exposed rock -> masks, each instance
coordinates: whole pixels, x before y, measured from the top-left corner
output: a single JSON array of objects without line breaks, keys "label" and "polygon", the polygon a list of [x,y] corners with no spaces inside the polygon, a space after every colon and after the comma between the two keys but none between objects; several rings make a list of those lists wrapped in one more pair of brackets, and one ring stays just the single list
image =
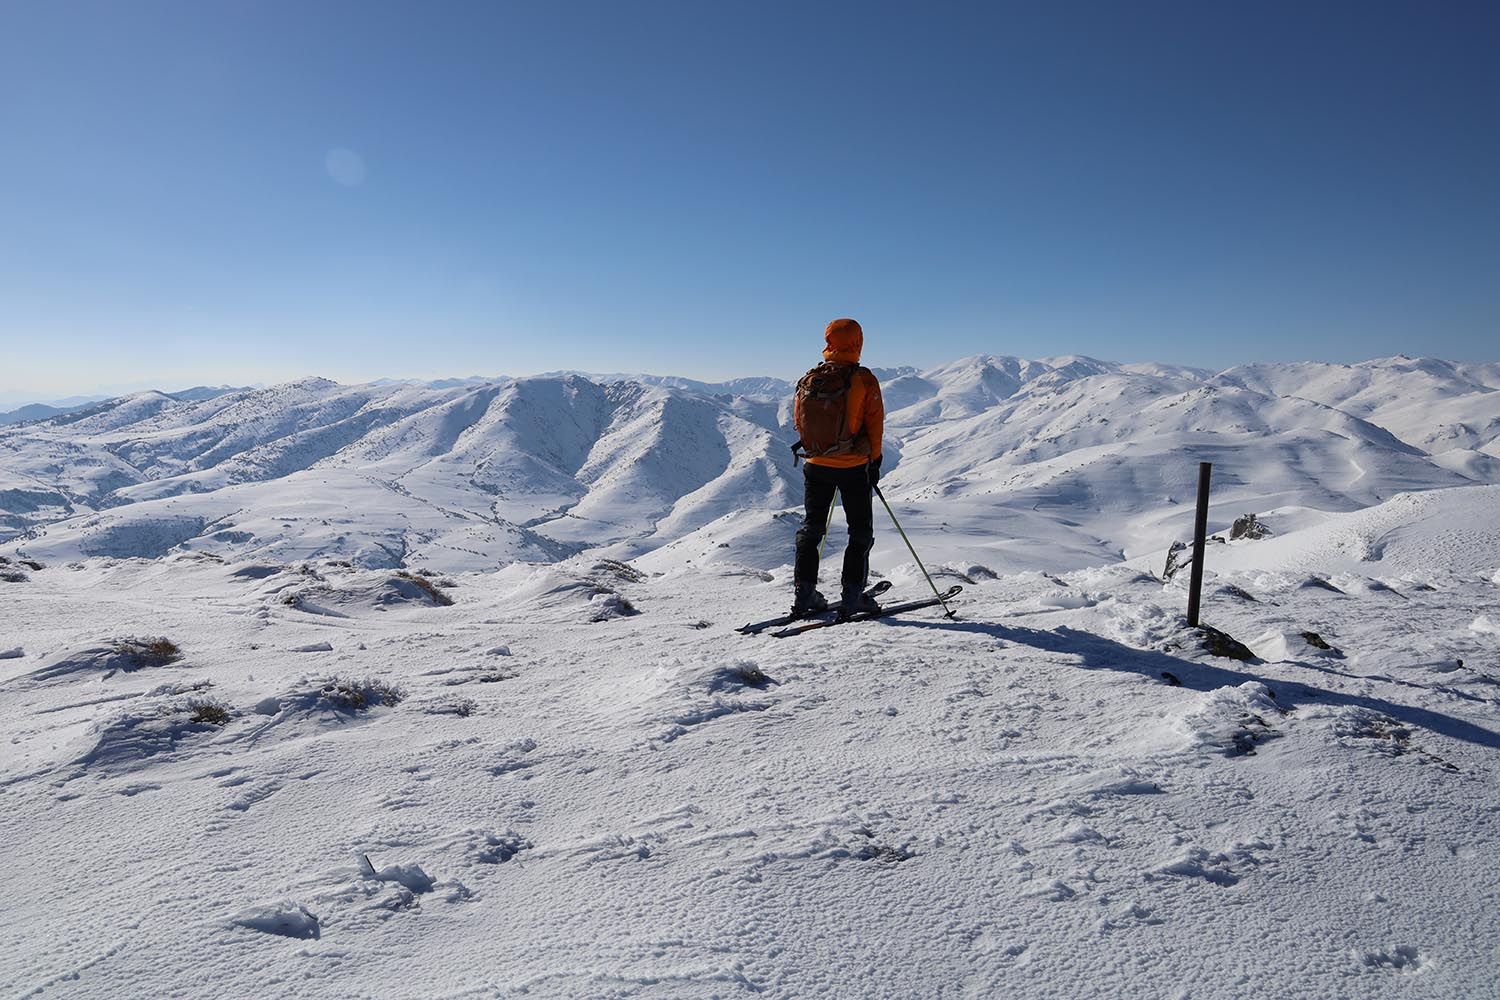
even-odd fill
[{"label": "exposed rock", "polygon": [[1200,624],[1198,631],[1203,639],[1201,647],[1212,656],[1232,658],[1244,661],[1256,660],[1255,654],[1246,646],[1226,633],[1210,626]]},{"label": "exposed rock", "polygon": [[1162,577],[1163,581],[1170,581],[1176,573],[1187,561],[1183,554],[1189,549],[1182,541],[1174,541],[1169,548]]},{"label": "exposed rock", "polygon": [[1324,640],[1318,633],[1311,631],[1304,631],[1299,634],[1308,644],[1316,648],[1324,650],[1331,650],[1334,648]]},{"label": "exposed rock", "polygon": [[1258,520],[1257,514],[1247,513],[1235,519],[1231,527],[1229,535],[1230,540],[1246,539],[1251,540],[1258,540],[1269,536],[1274,533],[1268,526]]}]

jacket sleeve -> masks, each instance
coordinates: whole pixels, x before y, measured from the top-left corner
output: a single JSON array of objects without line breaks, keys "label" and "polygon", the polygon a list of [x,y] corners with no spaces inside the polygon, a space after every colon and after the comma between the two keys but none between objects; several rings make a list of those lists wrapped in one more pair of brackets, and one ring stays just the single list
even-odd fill
[{"label": "jacket sleeve", "polygon": [[884,414],[883,401],[879,384],[875,376],[867,370],[865,372],[866,390],[864,403],[863,424],[870,446],[869,458],[873,461],[881,457],[882,449]]}]

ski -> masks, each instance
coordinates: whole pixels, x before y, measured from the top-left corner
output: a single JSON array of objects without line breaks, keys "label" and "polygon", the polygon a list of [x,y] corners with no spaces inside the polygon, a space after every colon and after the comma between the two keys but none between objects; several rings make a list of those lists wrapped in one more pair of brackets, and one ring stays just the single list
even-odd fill
[{"label": "ski", "polygon": [[772,633],[773,637],[789,637],[816,629],[847,623],[878,619],[941,604],[957,595],[963,588],[956,584],[939,597],[925,599],[887,606],[878,611],[858,613],[846,619],[836,618],[814,621],[788,628]]},{"label": "ski", "polygon": [[[832,614],[836,612],[836,607],[830,607],[827,611],[798,616],[785,615],[759,622],[747,624],[736,629],[740,634],[753,635],[774,627],[787,625],[819,615]],[[866,591],[866,596],[874,598],[888,590],[893,584],[888,580],[881,580]]]}]

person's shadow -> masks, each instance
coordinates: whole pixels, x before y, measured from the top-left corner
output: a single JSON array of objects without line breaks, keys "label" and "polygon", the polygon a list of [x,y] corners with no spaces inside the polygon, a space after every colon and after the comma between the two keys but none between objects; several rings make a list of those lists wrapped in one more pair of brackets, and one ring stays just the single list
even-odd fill
[{"label": "person's shadow", "polygon": [[[1191,690],[1204,691],[1256,681],[1266,686],[1279,706],[1287,712],[1295,708],[1299,700],[1334,706],[1354,706],[1377,712],[1404,723],[1481,746],[1500,749],[1500,734],[1465,720],[1423,708],[1374,697],[1329,690],[1288,678],[1270,678],[1252,671],[1261,661],[1249,661],[1240,670],[1179,658],[1166,653],[1139,649],[1081,630],[1063,627],[1048,631],[988,623],[948,620],[935,622],[893,618],[883,620],[883,624],[894,627],[975,633],[1057,654],[1080,657],[1079,668],[1136,673],[1159,682],[1179,684]],[[1294,667],[1360,680],[1365,678],[1329,667],[1292,660]],[[1442,692],[1482,704],[1496,704],[1490,700],[1445,687]],[[1382,681],[1427,690],[1433,689],[1413,682],[1377,678]]]}]

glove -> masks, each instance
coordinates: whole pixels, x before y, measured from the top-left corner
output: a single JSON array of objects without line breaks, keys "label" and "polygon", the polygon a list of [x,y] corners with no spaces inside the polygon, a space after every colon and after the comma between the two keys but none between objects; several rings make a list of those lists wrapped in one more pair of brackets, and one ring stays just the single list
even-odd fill
[{"label": "glove", "polygon": [[869,483],[872,487],[878,485],[883,456],[871,460],[867,464],[867,475]]}]

